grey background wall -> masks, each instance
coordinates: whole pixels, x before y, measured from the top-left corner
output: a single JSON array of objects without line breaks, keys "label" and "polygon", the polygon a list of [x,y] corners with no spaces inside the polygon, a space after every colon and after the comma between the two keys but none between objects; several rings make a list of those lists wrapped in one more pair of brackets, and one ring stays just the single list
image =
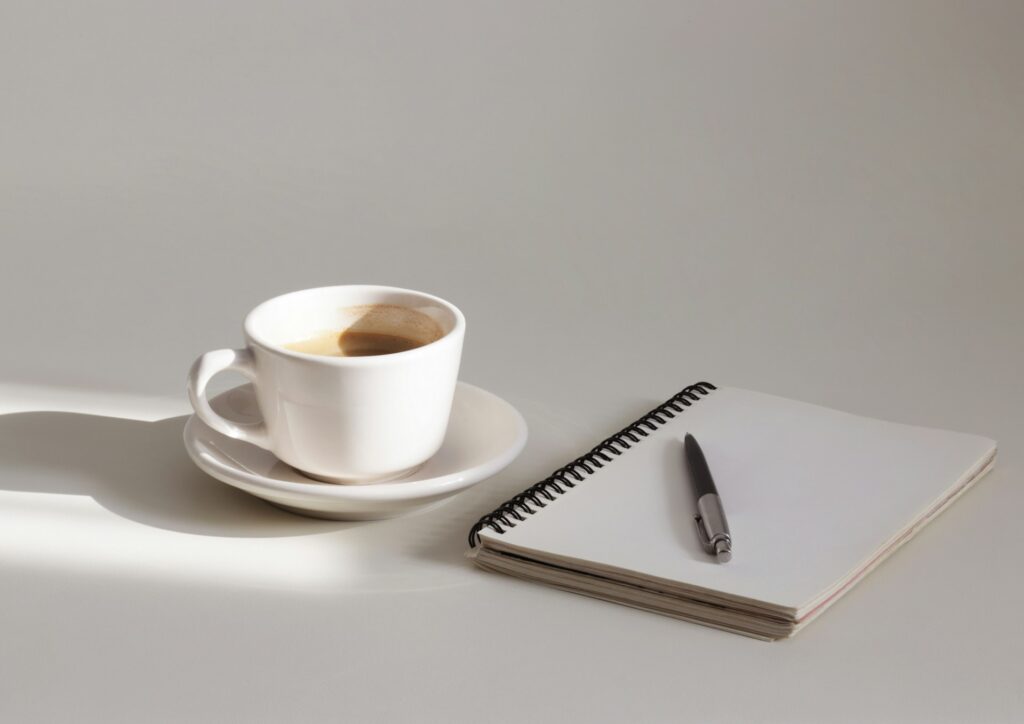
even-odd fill
[{"label": "grey background wall", "polygon": [[[1021,9],[1018,3],[750,3],[258,3],[8,3],[0,61],[6,108],[1,150],[4,336],[18,350],[2,362],[6,378],[177,393],[185,366],[198,351],[237,340],[241,315],[261,299],[297,287],[366,280],[432,289],[464,305],[474,325],[466,372],[488,384],[518,384],[513,369],[574,396],[593,382],[572,373],[579,358],[552,349],[594,352],[586,370],[601,380],[636,364],[637,347],[671,356],[687,368],[744,382],[767,376],[775,388],[795,366],[840,369],[856,358],[860,370],[894,376],[918,398],[964,374],[964,355],[989,354],[993,371],[1009,371],[1011,357],[992,348],[1018,314],[1023,247]],[[131,359],[111,365],[110,347],[120,347]],[[617,328],[621,343],[607,344],[607,330]],[[830,383],[813,394],[836,394]]]}]

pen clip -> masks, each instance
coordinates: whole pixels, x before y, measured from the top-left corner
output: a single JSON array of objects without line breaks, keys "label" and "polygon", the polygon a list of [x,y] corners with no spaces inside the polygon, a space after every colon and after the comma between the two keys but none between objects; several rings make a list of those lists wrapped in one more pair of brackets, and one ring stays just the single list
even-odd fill
[{"label": "pen clip", "polygon": [[694,519],[699,539],[706,552],[713,554],[716,552],[712,541],[704,525],[703,519],[701,515],[695,515]]}]

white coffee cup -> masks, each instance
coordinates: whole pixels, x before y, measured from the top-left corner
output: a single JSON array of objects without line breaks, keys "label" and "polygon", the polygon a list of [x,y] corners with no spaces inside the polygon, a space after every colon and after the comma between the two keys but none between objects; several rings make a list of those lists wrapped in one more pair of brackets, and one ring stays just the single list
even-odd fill
[{"label": "white coffee cup", "polygon": [[[337,483],[365,483],[396,479],[414,470],[438,452],[446,432],[458,374],[465,329],[464,315],[453,305],[435,296],[411,290],[373,285],[353,285],[309,289],[282,295],[260,304],[248,314],[244,322],[245,348],[210,351],[195,360],[188,377],[189,397],[198,417],[217,432],[267,449],[284,462],[313,477]],[[329,331],[344,331],[360,316],[353,312],[366,305],[392,305],[426,315],[440,327],[440,338],[419,347],[391,354],[355,357],[306,354],[284,347]],[[206,399],[206,388],[213,375],[228,370],[238,371],[253,383],[263,422],[256,425],[239,424],[217,414]],[[375,330],[401,335],[403,330]]]}]

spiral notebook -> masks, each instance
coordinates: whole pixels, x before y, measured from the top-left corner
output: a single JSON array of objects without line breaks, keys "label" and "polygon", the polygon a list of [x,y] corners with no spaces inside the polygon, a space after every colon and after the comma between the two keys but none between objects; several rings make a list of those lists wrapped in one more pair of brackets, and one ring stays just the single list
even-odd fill
[{"label": "spiral notebook", "polygon": [[[876,420],[779,397],[704,383],[692,385],[479,520],[470,533],[471,556],[479,567],[769,641],[791,636],[821,614],[954,501],[993,466],[996,443],[983,437]],[[733,561],[719,564],[703,551],[694,524],[695,503],[681,449],[684,434],[692,433],[702,445],[722,498],[733,537]]]}]

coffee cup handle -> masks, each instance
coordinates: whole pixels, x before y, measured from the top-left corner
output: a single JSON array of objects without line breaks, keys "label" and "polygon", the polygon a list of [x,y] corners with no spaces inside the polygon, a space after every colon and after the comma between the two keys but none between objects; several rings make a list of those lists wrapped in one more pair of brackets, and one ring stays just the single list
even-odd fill
[{"label": "coffee cup handle", "polygon": [[193,408],[200,419],[213,429],[229,437],[241,440],[269,450],[269,439],[264,422],[250,424],[240,423],[228,420],[215,412],[207,400],[206,389],[209,382],[217,373],[231,370],[238,372],[256,385],[256,376],[252,352],[246,348],[239,349],[221,349],[208,352],[196,359],[191,368],[188,377],[188,394]]}]

